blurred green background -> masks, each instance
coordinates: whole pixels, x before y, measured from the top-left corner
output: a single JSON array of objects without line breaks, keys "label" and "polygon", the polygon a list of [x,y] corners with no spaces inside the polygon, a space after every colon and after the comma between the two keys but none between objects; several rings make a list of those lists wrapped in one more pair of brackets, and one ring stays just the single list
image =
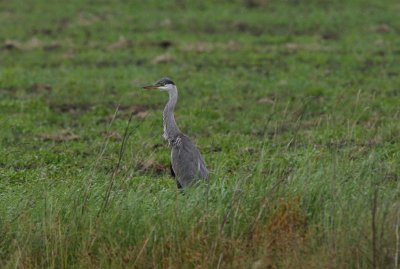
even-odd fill
[{"label": "blurred green background", "polygon": [[[27,1],[0,1],[0,266],[6,268],[393,268],[399,264],[399,235],[400,113],[400,4],[396,1],[303,1],[299,0],[183,1]],[[178,125],[199,147],[211,172],[211,185],[208,194],[203,188],[191,189],[182,195],[169,175],[169,150],[162,138],[162,110],[168,98],[165,93],[142,91],[141,86],[169,76],[177,85],[180,97],[175,115]]]}]

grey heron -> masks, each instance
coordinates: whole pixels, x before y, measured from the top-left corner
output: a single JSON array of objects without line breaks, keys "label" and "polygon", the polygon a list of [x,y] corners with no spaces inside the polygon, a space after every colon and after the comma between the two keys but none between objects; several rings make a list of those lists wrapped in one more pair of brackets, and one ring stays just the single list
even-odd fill
[{"label": "grey heron", "polygon": [[164,78],[151,85],[144,86],[143,89],[156,89],[168,92],[169,94],[169,100],[166,105],[163,112],[163,122],[164,132],[163,136],[171,148],[171,173],[175,178],[178,188],[184,188],[189,186],[199,180],[208,180],[208,172],[203,158],[199,151],[189,137],[181,132],[176,123],[174,116],[174,109],[176,105],[178,97],[178,93],[177,88],[174,82],[167,78]]}]

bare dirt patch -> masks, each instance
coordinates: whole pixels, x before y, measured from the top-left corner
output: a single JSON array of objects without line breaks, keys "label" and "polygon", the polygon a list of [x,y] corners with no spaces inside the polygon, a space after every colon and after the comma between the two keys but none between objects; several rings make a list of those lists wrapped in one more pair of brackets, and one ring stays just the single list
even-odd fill
[{"label": "bare dirt patch", "polygon": [[50,84],[42,83],[35,83],[27,89],[28,92],[33,93],[48,93],[52,91],[52,86]]},{"label": "bare dirt patch", "polygon": [[173,62],[175,61],[175,56],[174,58],[171,54],[167,53],[166,54],[162,54],[154,58],[151,62],[154,64],[163,64]]},{"label": "bare dirt patch", "polygon": [[257,102],[257,103],[262,104],[274,104],[275,102],[275,100],[271,97],[267,96],[267,97],[260,98]]},{"label": "bare dirt patch", "polygon": [[122,135],[120,133],[116,132],[105,132],[103,133],[102,133],[104,137],[111,140],[118,141],[122,140]]},{"label": "bare dirt patch", "polygon": [[3,43],[3,48],[7,50],[13,50],[17,49],[18,50],[32,50],[36,49],[53,50],[58,48],[61,47],[61,43],[55,40],[47,42],[45,42],[41,40],[36,37],[32,37],[32,38],[26,41],[27,42],[23,42],[16,40],[10,39],[6,39]]},{"label": "bare dirt patch", "polygon": [[379,24],[381,25],[376,25],[372,27],[371,26],[371,31],[379,33],[386,33],[391,31],[392,30],[390,26],[386,24]]},{"label": "bare dirt patch", "polygon": [[137,115],[141,115],[138,117],[144,117],[148,115],[148,110],[152,108],[152,106],[142,104],[138,104],[134,105],[122,105],[118,108],[122,115],[127,116],[129,116],[130,114]]},{"label": "bare dirt patch", "polygon": [[203,52],[208,52],[214,49],[214,45],[212,43],[206,42],[192,42],[194,43],[189,43],[184,46],[183,49],[185,51],[190,51],[202,53]]},{"label": "bare dirt patch", "polygon": [[65,103],[63,104],[50,104],[49,106],[52,111],[59,113],[66,113],[76,115],[83,114],[81,113],[87,112],[93,109],[94,107],[94,105],[93,104],[85,103]]},{"label": "bare dirt patch", "polygon": [[97,122],[100,123],[109,123],[114,119],[119,119],[117,118],[123,119],[127,119],[132,115],[136,118],[142,120],[146,118],[149,114],[148,110],[152,108],[152,106],[140,104],[136,104],[138,105],[119,105],[121,106],[115,105],[111,105],[115,108],[118,107],[118,112],[116,116],[115,117],[114,113],[102,118]]},{"label": "bare dirt patch", "polygon": [[157,161],[153,159],[149,159],[140,163],[138,167],[138,171],[151,173],[159,175],[163,174],[167,172],[169,168],[157,162]]},{"label": "bare dirt patch", "polygon": [[289,51],[296,51],[300,50],[305,51],[322,51],[326,48],[321,47],[319,44],[315,43],[304,44],[292,43],[286,43],[284,46],[285,49]]},{"label": "bare dirt patch", "polygon": [[133,42],[129,40],[122,36],[116,41],[117,42],[112,43],[107,46],[107,50],[114,50],[128,48],[132,46],[133,44]]},{"label": "bare dirt patch", "polygon": [[3,42],[3,48],[9,50],[17,49],[21,48],[21,43],[15,40],[7,39]]},{"label": "bare dirt patch", "polygon": [[212,51],[217,49],[222,50],[237,51],[241,49],[241,46],[239,42],[232,40],[231,41],[225,42],[217,42],[215,43],[203,41],[195,42],[184,44],[181,48],[181,50],[188,52],[192,52],[203,53]]},{"label": "bare dirt patch", "polygon": [[79,140],[80,138],[80,136],[68,130],[60,130],[60,131],[53,133],[43,134],[39,135],[39,138],[44,141],[50,141],[59,142],[70,141]]}]

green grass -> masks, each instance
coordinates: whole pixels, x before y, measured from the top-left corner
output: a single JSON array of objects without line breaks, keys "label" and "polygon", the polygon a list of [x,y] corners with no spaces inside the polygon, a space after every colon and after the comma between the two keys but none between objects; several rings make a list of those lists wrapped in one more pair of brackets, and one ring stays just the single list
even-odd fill
[{"label": "green grass", "polygon": [[[250,1],[70,1],[62,5],[56,1],[0,1],[0,268],[394,268],[399,265],[400,181],[400,19],[400,5],[395,1]],[[198,144],[211,173],[211,184],[208,194],[203,186],[180,193],[168,173],[170,151],[162,137],[162,110],[168,96],[163,93],[142,91],[140,86],[168,75],[177,83],[180,96],[176,113],[177,125]]]}]

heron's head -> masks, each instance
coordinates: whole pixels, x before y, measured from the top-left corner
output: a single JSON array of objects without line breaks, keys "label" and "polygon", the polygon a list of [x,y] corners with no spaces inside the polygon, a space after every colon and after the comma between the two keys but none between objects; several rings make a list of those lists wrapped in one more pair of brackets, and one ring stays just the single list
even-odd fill
[{"label": "heron's head", "polygon": [[155,83],[151,85],[145,86],[142,88],[147,89],[157,89],[165,91],[169,91],[175,89],[175,83],[171,80],[168,78],[165,78],[161,79]]}]

